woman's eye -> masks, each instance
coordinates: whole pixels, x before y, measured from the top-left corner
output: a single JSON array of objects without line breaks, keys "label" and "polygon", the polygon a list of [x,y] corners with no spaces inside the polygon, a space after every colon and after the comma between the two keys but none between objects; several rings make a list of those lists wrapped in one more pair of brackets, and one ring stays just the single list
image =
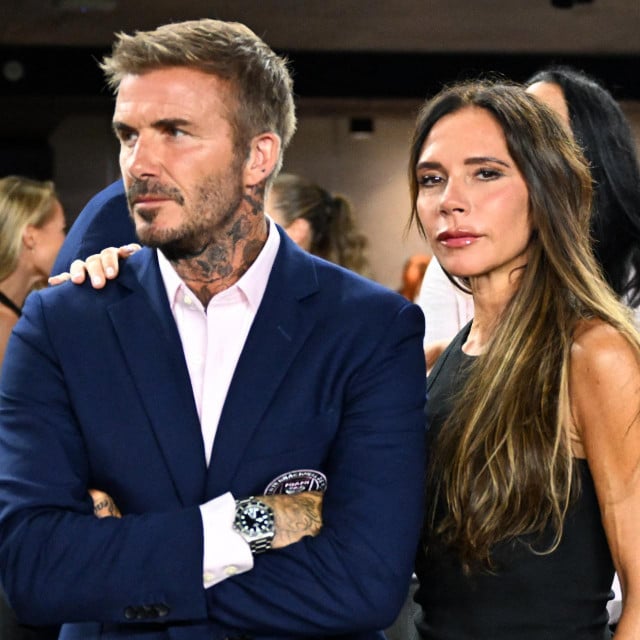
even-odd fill
[{"label": "woman's eye", "polygon": [[419,183],[421,186],[430,187],[435,186],[442,182],[442,177],[437,175],[424,175],[419,177]]},{"label": "woman's eye", "polygon": [[484,168],[486,169],[481,169],[477,171],[477,176],[484,180],[488,180],[496,178],[502,175],[502,173],[496,169],[492,169]]}]

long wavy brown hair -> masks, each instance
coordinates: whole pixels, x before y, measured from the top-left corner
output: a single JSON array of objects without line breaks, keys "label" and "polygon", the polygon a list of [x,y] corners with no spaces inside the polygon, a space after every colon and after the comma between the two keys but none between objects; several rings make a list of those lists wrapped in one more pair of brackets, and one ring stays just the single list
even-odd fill
[{"label": "long wavy brown hair", "polygon": [[[418,187],[415,168],[428,133],[442,117],[468,107],[484,108],[499,124],[506,138],[507,149],[527,183],[532,227],[528,263],[522,271],[517,291],[498,320],[486,353],[474,359],[467,382],[460,388],[452,411],[435,442],[428,477],[427,544],[444,544],[456,550],[465,569],[492,569],[491,548],[499,542],[530,534],[533,548],[542,553],[553,551],[561,539],[566,511],[579,490],[569,438],[569,367],[573,333],[580,319],[599,318],[618,329],[640,354],[638,338],[627,309],[620,304],[604,279],[592,254],[589,227],[592,188],[589,170],[580,152],[551,111],[518,86],[502,82],[476,81],[444,89],[424,106],[418,117],[412,144],[409,171],[413,207],[410,219],[425,235],[416,210]],[[437,505],[445,506],[442,517]]]}]

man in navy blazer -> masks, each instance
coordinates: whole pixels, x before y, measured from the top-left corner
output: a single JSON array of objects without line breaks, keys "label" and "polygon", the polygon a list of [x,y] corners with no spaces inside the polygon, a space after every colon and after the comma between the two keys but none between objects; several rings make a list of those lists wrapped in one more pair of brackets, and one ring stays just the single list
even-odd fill
[{"label": "man in navy blazer", "polygon": [[[146,247],[124,262],[120,276],[100,291],[68,284],[31,294],[8,347],[0,387],[0,572],[9,600],[20,618],[35,625],[64,623],[61,638],[201,639],[330,637],[371,638],[393,621],[406,595],[422,517],[424,461],[424,398],[423,317],[417,306],[376,284],[301,251],[263,215],[264,197],[295,126],[290,78],[283,61],[243,25],[203,19],[120,37],[103,67],[117,92],[114,127],[121,144],[120,161],[127,199],[140,240]],[[88,490],[103,489],[113,498],[124,516],[96,519]]]}]

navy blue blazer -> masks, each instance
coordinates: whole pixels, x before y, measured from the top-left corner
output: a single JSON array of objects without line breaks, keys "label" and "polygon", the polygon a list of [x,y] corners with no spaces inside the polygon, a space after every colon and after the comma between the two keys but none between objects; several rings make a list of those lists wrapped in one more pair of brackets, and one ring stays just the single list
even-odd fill
[{"label": "navy blue blazer", "polygon": [[122,180],[118,180],[94,196],[87,204],[72,225],[58,254],[51,273],[55,275],[69,270],[71,262],[77,258],[84,259],[110,246],[118,247],[133,242],[138,242],[134,224],[129,213]]},{"label": "navy blue blazer", "polygon": [[[208,469],[187,369],[153,250],[143,249],[123,263],[120,277],[99,291],[69,283],[31,294],[8,346],[0,387],[0,572],[9,600],[21,619],[34,624],[94,622],[90,625],[65,624],[61,638],[195,639],[313,637],[371,638],[393,621],[406,596],[421,524],[423,495],[425,366],[422,348],[423,318],[420,309],[389,290],[299,250],[281,230],[281,243],[264,296],[233,377],[225,403]],[[269,480],[284,472],[304,468],[321,470],[329,479],[323,505],[323,528],[319,536],[256,557],[254,569],[205,590],[202,583],[203,535],[198,505],[229,490],[237,498],[262,493]],[[124,518],[95,519],[87,491],[91,486],[108,491],[122,510]]]}]

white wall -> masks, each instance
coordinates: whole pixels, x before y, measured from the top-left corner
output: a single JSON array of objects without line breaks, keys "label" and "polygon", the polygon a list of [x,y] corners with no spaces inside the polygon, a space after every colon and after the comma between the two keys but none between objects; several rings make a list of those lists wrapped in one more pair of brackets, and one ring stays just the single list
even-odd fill
[{"label": "white wall", "polygon": [[331,191],[347,196],[351,202],[360,227],[369,240],[368,254],[374,278],[389,287],[396,288],[400,285],[400,277],[404,260],[414,253],[431,253],[414,228],[404,237],[410,210],[407,176],[407,155],[413,120],[412,114],[402,117],[381,116],[374,119],[375,131],[368,139],[354,139],[349,132],[349,118],[345,116],[329,116],[301,117],[299,128],[285,157],[284,170],[303,175]]}]

